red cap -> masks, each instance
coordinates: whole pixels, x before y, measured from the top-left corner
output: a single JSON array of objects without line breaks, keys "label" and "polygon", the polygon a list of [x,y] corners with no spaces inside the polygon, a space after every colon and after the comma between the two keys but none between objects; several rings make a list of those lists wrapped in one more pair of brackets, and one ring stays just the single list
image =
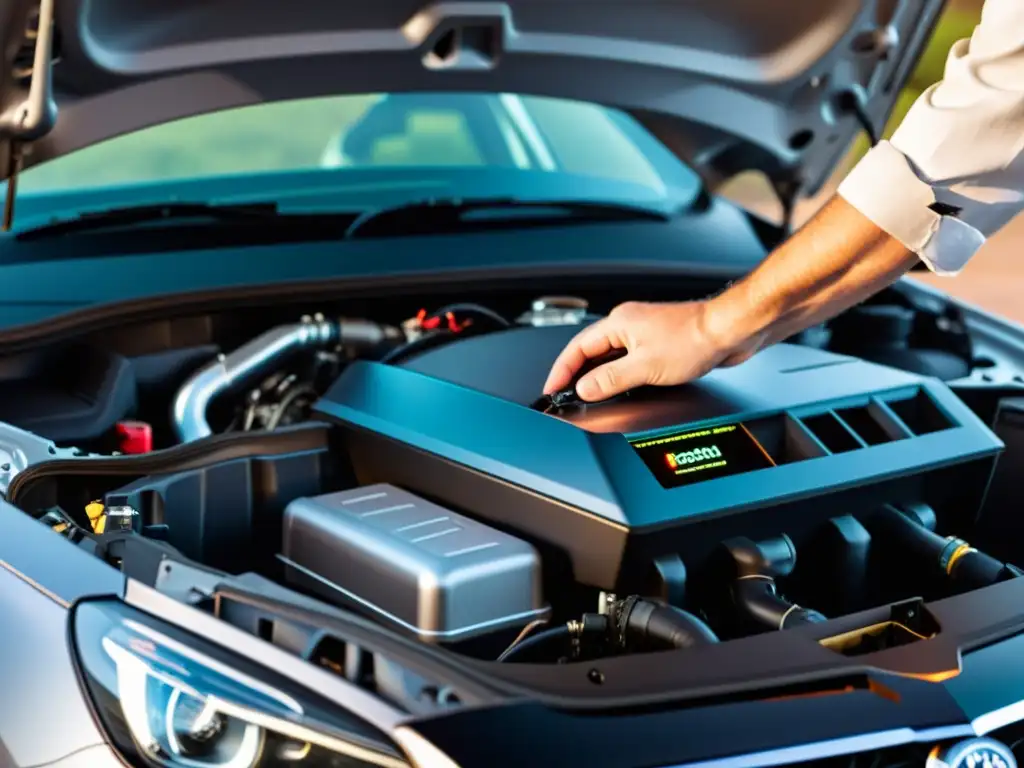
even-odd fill
[{"label": "red cap", "polygon": [[120,440],[119,450],[125,454],[141,454],[151,452],[153,448],[153,441],[152,428],[150,424],[138,421],[123,421],[116,424],[115,428]]}]

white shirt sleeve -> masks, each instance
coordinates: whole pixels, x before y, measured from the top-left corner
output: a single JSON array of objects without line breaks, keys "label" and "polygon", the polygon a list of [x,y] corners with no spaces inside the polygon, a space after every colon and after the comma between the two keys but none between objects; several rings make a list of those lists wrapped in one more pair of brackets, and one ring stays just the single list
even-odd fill
[{"label": "white shirt sleeve", "polygon": [[959,41],[950,49],[943,80],[922,93],[890,140],[880,142],[855,167],[839,187],[838,194],[917,255],[937,274],[957,274],[986,240],[1024,209],[1024,0],[986,0],[980,21],[971,38]]}]

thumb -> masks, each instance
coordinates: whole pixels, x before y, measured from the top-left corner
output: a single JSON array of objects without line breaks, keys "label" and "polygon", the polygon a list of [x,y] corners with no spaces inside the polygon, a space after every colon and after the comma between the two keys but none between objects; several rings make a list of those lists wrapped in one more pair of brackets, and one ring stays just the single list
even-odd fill
[{"label": "thumb", "polygon": [[642,362],[636,355],[627,354],[626,356],[598,367],[581,378],[577,384],[576,390],[580,398],[589,402],[604,400],[646,383],[646,376]]}]

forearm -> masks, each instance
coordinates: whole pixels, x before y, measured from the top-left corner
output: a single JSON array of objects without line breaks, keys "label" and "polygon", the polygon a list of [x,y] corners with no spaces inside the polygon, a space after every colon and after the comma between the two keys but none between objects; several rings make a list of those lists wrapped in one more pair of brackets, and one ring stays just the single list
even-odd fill
[{"label": "forearm", "polygon": [[1020,0],[987,0],[981,22],[970,39],[953,45],[942,81],[922,93],[890,141],[879,142],[857,165],[840,186],[836,197],[803,229],[768,257],[757,271],[709,304],[709,331],[741,357],[752,349],[780,340],[846,310],[895,280],[919,259],[938,274],[956,274],[992,235],[1024,208],[1024,167],[1021,138],[1024,133],[1024,2]]},{"label": "forearm", "polygon": [[880,229],[841,198],[835,197],[796,236],[781,246],[747,277],[710,302],[708,314],[709,333],[722,340],[723,347],[744,351],[762,348],[824,321],[861,302],[897,279],[915,264],[917,257],[898,241]]}]

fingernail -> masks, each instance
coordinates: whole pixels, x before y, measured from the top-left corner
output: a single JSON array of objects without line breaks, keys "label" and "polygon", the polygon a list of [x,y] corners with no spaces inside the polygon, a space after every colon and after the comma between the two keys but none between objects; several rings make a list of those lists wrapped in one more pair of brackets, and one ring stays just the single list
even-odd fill
[{"label": "fingernail", "polygon": [[597,399],[599,396],[599,389],[595,382],[590,378],[584,378],[577,383],[577,394],[585,400]]}]

